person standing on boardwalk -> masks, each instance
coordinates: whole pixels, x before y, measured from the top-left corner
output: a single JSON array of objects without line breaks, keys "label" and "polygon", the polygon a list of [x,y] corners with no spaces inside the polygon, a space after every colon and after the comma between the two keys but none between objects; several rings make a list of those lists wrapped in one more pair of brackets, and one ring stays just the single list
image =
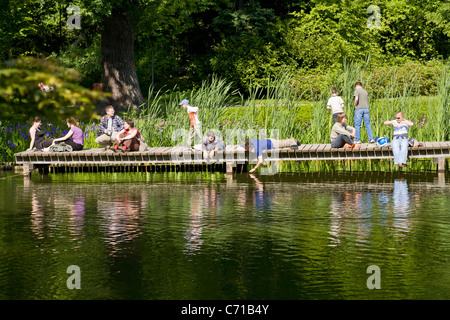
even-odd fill
[{"label": "person standing on boardwalk", "polygon": [[198,107],[194,107],[190,105],[189,100],[185,99],[181,101],[179,105],[186,109],[189,117],[190,123],[190,127],[188,140],[187,144],[188,144],[190,148],[195,139],[195,137],[199,137],[198,138],[199,143],[201,143],[202,137],[201,123],[199,120],[199,109]]},{"label": "person standing on boardwalk", "polygon": [[327,104],[327,109],[331,109],[332,111],[333,123],[337,123],[337,115],[344,112],[343,107],[344,109],[344,102],[342,98],[343,97],[338,96],[338,90],[335,86],[332,89],[332,97],[329,98]]},{"label": "person standing on boardwalk", "polygon": [[354,97],[355,98],[354,103],[355,108],[354,119],[356,131],[355,138],[355,144],[361,144],[361,138],[360,134],[362,121],[364,122],[367,132],[369,143],[374,143],[373,133],[370,120],[369,103],[368,93],[362,86],[361,82],[357,82],[355,86]]},{"label": "person standing on boardwalk", "polygon": [[401,168],[405,166],[408,153],[409,142],[408,135],[409,127],[413,126],[414,123],[405,119],[403,112],[400,111],[395,114],[395,120],[389,121],[384,122],[385,125],[391,125],[394,127],[394,131],[393,138],[391,144],[392,150],[394,157],[394,164],[399,166]]},{"label": "person standing on boardwalk", "polygon": [[106,115],[101,118],[100,126],[101,134],[100,136],[96,138],[95,142],[100,145],[107,149],[109,149],[112,145],[118,138],[118,133],[124,129],[124,121],[117,115],[115,115],[115,110],[112,105],[108,105],[105,109]]}]

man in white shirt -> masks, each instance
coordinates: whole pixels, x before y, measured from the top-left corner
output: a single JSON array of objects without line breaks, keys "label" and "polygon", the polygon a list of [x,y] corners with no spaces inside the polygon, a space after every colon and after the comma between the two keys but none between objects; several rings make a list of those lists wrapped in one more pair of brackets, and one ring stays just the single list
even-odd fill
[{"label": "man in white shirt", "polygon": [[190,105],[189,100],[183,99],[185,100],[181,101],[179,105],[186,109],[189,116],[190,122],[190,128],[189,133],[188,142],[187,142],[189,146],[192,146],[192,142],[194,142],[195,137],[197,137],[196,141],[198,142],[197,144],[201,143],[202,137],[201,122],[200,122],[198,117],[199,109],[198,107],[194,107]]},{"label": "man in white shirt", "polygon": [[327,103],[327,109],[332,109],[333,123],[337,123],[337,115],[344,112],[344,103],[343,99],[339,96],[338,95],[338,90],[335,86],[332,89],[332,97],[330,97]]}]

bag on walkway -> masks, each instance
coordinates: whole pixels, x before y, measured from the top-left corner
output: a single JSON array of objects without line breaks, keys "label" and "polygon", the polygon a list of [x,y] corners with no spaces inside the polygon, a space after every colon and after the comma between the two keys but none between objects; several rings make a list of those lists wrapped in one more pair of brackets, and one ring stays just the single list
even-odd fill
[{"label": "bag on walkway", "polygon": [[73,150],[72,146],[69,145],[65,143],[58,143],[49,147],[49,151],[52,152],[72,152]]}]

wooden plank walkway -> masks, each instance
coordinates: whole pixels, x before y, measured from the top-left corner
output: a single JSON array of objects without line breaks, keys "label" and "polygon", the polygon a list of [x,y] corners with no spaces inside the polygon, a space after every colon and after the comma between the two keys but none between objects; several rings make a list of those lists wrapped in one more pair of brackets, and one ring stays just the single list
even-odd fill
[{"label": "wooden plank walkway", "polygon": [[[101,148],[85,149],[80,151],[66,152],[46,152],[24,151],[14,155],[17,164],[29,165],[71,165],[106,164],[110,165],[133,164],[204,164],[209,163],[203,158],[202,151],[192,150],[181,147],[153,147],[144,152],[129,152],[125,153],[115,152]],[[332,148],[330,144],[303,144],[297,149],[284,148],[265,151],[266,161],[297,161],[320,160],[357,160],[380,159],[393,159],[391,147],[379,147],[375,144],[362,144],[360,149]],[[422,147],[410,147],[408,157],[412,159],[417,158],[432,158],[438,165],[438,170],[445,170],[445,159],[450,157],[450,141],[444,142],[425,142]],[[250,161],[243,150],[227,150],[217,152],[215,161],[232,166],[238,163],[242,165]],[[256,159],[256,154],[250,153],[250,160]]]}]

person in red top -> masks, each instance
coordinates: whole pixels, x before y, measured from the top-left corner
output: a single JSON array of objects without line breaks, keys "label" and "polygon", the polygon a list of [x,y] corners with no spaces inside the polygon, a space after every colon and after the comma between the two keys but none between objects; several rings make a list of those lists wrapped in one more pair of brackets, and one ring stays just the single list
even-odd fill
[{"label": "person in red top", "polygon": [[118,133],[118,137],[114,144],[114,151],[139,151],[140,142],[139,137],[140,139],[140,134],[137,128],[134,127],[134,122],[131,120],[125,120],[124,125],[124,129]]},{"label": "person in red top", "polygon": [[201,122],[200,122],[198,117],[199,109],[198,107],[194,107],[190,105],[189,100],[183,99],[185,100],[181,101],[179,105],[186,109],[190,120],[190,125],[189,136],[187,144],[191,147],[195,137],[196,136],[198,137],[197,142],[197,144],[200,144],[202,139],[203,134],[202,136]]}]

